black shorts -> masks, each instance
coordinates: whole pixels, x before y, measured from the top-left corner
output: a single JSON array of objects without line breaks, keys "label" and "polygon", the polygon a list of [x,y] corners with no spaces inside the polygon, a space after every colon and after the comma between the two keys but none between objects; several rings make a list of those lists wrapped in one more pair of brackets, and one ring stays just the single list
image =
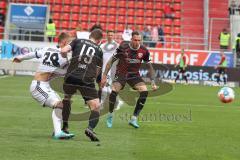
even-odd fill
[{"label": "black shorts", "polygon": [[224,67],[218,67],[217,72],[217,73],[221,74],[225,74],[226,72],[226,68]]},{"label": "black shorts", "polygon": [[178,71],[180,72],[178,73],[183,73],[183,75],[186,71],[186,68],[180,67],[179,67]]},{"label": "black shorts", "polygon": [[115,79],[114,79],[113,83],[116,82],[120,83],[122,86],[122,90],[127,82],[132,88],[134,88],[135,85],[141,82],[145,83],[143,79],[139,76],[138,75],[136,76],[130,76],[126,77],[126,76],[115,75]]},{"label": "black shorts", "polygon": [[87,101],[91,100],[99,98],[98,97],[98,93],[95,87],[95,83],[93,82],[87,83],[82,81],[82,80],[72,77],[67,77],[63,85],[64,94],[72,95],[76,93],[77,91],[78,90],[81,94],[84,100]]}]

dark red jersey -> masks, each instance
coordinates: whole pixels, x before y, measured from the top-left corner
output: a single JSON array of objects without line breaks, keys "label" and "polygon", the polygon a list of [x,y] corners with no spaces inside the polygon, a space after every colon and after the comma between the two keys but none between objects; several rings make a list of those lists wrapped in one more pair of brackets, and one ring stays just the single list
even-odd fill
[{"label": "dark red jersey", "polygon": [[114,58],[118,59],[119,61],[117,66],[116,75],[127,76],[135,75],[139,75],[139,69],[141,65],[142,62],[149,62],[150,60],[150,54],[147,48],[142,45],[137,49],[133,49],[130,45],[129,43],[124,42],[122,43],[121,43],[115,55],[114,54]]}]

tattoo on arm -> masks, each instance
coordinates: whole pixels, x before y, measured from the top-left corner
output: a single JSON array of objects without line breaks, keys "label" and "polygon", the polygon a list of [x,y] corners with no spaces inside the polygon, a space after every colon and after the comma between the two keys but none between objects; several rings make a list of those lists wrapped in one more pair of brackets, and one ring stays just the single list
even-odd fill
[{"label": "tattoo on arm", "polygon": [[110,59],[106,65],[106,67],[103,74],[106,75],[107,75],[112,66],[112,65],[117,59],[117,58],[113,56],[111,59],[110,57]]}]

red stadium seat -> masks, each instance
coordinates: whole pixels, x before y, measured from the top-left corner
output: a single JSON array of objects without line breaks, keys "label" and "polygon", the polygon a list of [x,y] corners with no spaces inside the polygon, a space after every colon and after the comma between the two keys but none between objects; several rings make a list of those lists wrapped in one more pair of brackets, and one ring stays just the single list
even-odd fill
[{"label": "red stadium seat", "polygon": [[82,14],[79,19],[82,21],[88,21],[88,14]]},{"label": "red stadium seat", "polygon": [[99,11],[100,15],[106,15],[107,13],[108,8],[106,7],[101,7]]},{"label": "red stadium seat", "polygon": [[155,17],[163,17],[163,13],[162,10],[156,10],[155,13]]},{"label": "red stadium seat", "polygon": [[176,43],[180,43],[181,42],[181,38],[179,37],[174,37],[173,36],[172,41]]},{"label": "red stadium seat", "polygon": [[181,0],[174,0],[174,3],[181,3]]},{"label": "red stadium seat", "polygon": [[81,13],[88,13],[89,12],[89,8],[85,6],[80,8]]},{"label": "red stadium seat", "polygon": [[143,24],[144,22],[144,18],[142,17],[136,17],[136,24]]},{"label": "red stadium seat", "polygon": [[41,4],[45,4],[45,0],[36,0],[35,3]]},{"label": "red stadium seat", "polygon": [[173,6],[174,10],[176,11],[180,11],[181,9],[181,4],[179,3],[175,3]]},{"label": "red stadium seat", "polygon": [[107,22],[107,16],[105,15],[100,15],[99,20],[99,21],[104,23]]},{"label": "red stadium seat", "polygon": [[62,4],[62,0],[55,0],[55,4]]},{"label": "red stadium seat", "polygon": [[126,8],[126,1],[122,0],[121,0],[119,1],[118,2],[118,7],[125,8]]},{"label": "red stadium seat", "polygon": [[76,6],[73,6],[71,10],[72,10],[73,13],[79,13],[80,11],[80,6],[74,5]]},{"label": "red stadium seat", "polygon": [[115,9],[117,5],[117,1],[116,0],[112,0],[110,1],[109,2],[109,6],[111,7],[115,7]]},{"label": "red stadium seat", "polygon": [[54,20],[54,21],[57,31],[60,27],[60,21],[56,20]]},{"label": "red stadium seat", "polygon": [[181,34],[180,27],[174,27],[174,30],[173,31],[175,35],[180,35]]},{"label": "red stadium seat", "polygon": [[127,23],[130,24],[134,24],[134,22],[135,18],[133,17],[128,17],[127,19]]},{"label": "red stadium seat", "polygon": [[71,2],[73,5],[80,5],[80,1],[82,0],[75,0]]},{"label": "red stadium seat", "polygon": [[62,8],[62,6],[60,5],[55,5],[52,7],[52,11],[55,12],[61,12]]},{"label": "red stadium seat", "polygon": [[115,23],[116,21],[116,15],[111,15],[109,16],[108,17],[108,22],[111,23]]},{"label": "red stadium seat", "polygon": [[89,0],[81,0],[81,5],[88,6],[89,4]]},{"label": "red stadium seat", "polygon": [[99,8],[97,7],[89,7],[89,12],[92,14],[98,14]]},{"label": "red stadium seat", "polygon": [[179,19],[175,19],[173,23],[174,23],[174,26],[180,26],[181,22]]},{"label": "red stadium seat", "polygon": [[124,16],[118,16],[118,23],[125,23],[125,21],[126,17]]},{"label": "red stadium seat", "polygon": [[128,8],[135,8],[135,1],[128,1]]},{"label": "red stadium seat", "polygon": [[70,12],[71,9],[69,5],[65,5],[63,8],[63,11],[66,12]]},{"label": "red stadium seat", "polygon": [[98,19],[98,16],[97,15],[93,15],[93,14],[89,17],[91,22],[95,22],[96,23]]},{"label": "red stadium seat", "polygon": [[119,9],[118,10],[118,14],[121,15],[126,15],[126,9],[125,8],[121,8]]},{"label": "red stadium seat", "polygon": [[119,32],[123,32],[124,31],[125,25],[123,24],[119,24],[116,26],[116,30]]},{"label": "red stadium seat", "polygon": [[155,5],[155,9],[157,10],[161,10],[162,8],[163,7],[161,2],[156,2]]},{"label": "red stadium seat", "polygon": [[164,33],[167,34],[171,34],[172,32],[171,31],[171,27],[164,26],[166,27],[162,28],[164,29]]},{"label": "red stadium seat", "polygon": [[99,0],[91,0],[89,3],[90,6],[98,6]]},{"label": "red stadium seat", "polygon": [[65,13],[60,17],[64,20],[68,20],[69,22],[70,18],[70,13]]},{"label": "red stadium seat", "polygon": [[180,49],[181,47],[179,43],[174,43],[173,46],[174,49]]},{"label": "red stadium seat", "polygon": [[77,13],[73,14],[72,14],[71,18],[72,16],[72,20],[77,21],[79,20],[79,14]]},{"label": "red stadium seat", "polygon": [[150,25],[152,26],[153,24],[153,18],[149,17],[145,18],[145,24]]},{"label": "red stadium seat", "polygon": [[1,1],[0,4],[0,8],[4,8],[5,9],[7,5],[7,3],[3,1]]},{"label": "red stadium seat", "polygon": [[135,11],[135,15],[141,17],[139,16],[143,17],[144,15],[144,10],[142,9],[138,9],[136,10]]},{"label": "red stadium seat", "polygon": [[68,5],[72,4],[72,0],[64,0],[64,5]]},{"label": "red stadium seat", "polygon": [[64,29],[68,29],[69,27],[69,21],[61,21],[61,28]]},{"label": "red stadium seat", "polygon": [[137,9],[141,9],[139,8],[144,9],[144,1],[137,1],[135,7]]},{"label": "red stadium seat", "polygon": [[164,20],[164,25],[169,26],[173,25],[172,24],[172,20],[167,18]]},{"label": "red stadium seat", "polygon": [[102,1],[98,4],[101,6],[107,7],[108,5],[108,0],[100,0]]},{"label": "red stadium seat", "polygon": [[107,30],[115,30],[115,23],[110,23],[109,25],[108,23]]},{"label": "red stadium seat", "polygon": [[154,9],[153,2],[146,2],[146,9],[152,9],[150,10]]},{"label": "red stadium seat", "polygon": [[153,10],[146,10],[145,12],[145,16],[149,17],[153,17]]},{"label": "red stadium seat", "polygon": [[127,15],[130,16],[134,16],[135,12],[135,10],[133,9],[127,9]]},{"label": "red stadium seat", "polygon": [[108,14],[111,15],[116,15],[116,8],[108,8]]},{"label": "red stadium seat", "polygon": [[181,18],[181,12],[180,11],[176,11],[175,14],[175,18]]},{"label": "red stadium seat", "polygon": [[162,22],[163,22],[161,18],[155,18],[154,22],[155,21],[154,23],[157,24],[162,24]]},{"label": "red stadium seat", "polygon": [[78,21],[72,21],[70,25],[70,28],[74,29],[77,28],[78,24]]},{"label": "red stadium seat", "polygon": [[84,30],[88,30],[88,23],[86,22],[81,22],[81,28]]},{"label": "red stadium seat", "polygon": [[55,14],[54,12],[52,16],[53,20],[59,20],[61,15],[60,14],[60,13],[55,12]]}]

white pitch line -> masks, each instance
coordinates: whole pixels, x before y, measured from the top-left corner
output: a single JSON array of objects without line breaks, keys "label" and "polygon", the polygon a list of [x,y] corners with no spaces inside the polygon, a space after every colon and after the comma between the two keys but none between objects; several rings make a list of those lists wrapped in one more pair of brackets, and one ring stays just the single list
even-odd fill
[{"label": "white pitch line", "polygon": [[10,76],[7,75],[5,76],[0,76],[0,79],[6,78]]}]

